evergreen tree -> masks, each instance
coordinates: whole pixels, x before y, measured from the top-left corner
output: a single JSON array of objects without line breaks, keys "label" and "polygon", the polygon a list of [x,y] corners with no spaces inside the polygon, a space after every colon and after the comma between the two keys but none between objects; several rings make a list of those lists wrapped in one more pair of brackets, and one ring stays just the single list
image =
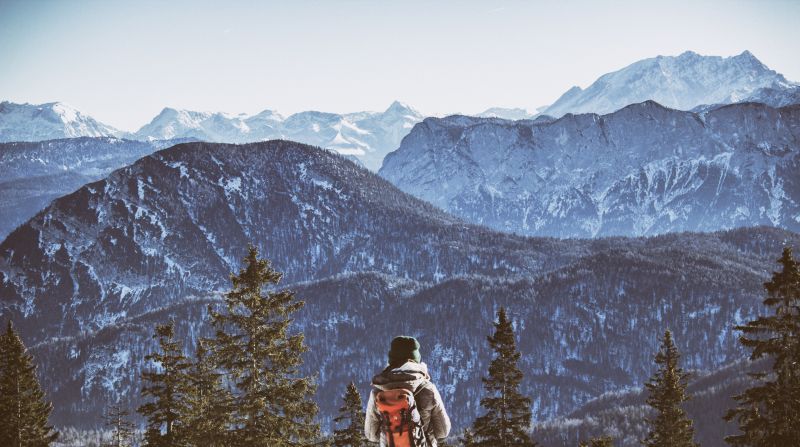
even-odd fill
[{"label": "evergreen tree", "polygon": [[46,401],[37,378],[32,355],[28,352],[9,320],[5,333],[0,335],[0,445],[6,447],[37,447],[50,445],[59,435],[47,422],[52,409],[52,404]]},{"label": "evergreen tree", "polygon": [[129,421],[129,412],[118,404],[113,404],[108,407],[105,417],[104,415],[105,426],[111,430],[112,434],[110,441],[103,446],[112,447],[132,447],[134,438],[134,424]]},{"label": "evergreen tree", "polygon": [[302,362],[302,354],[307,350],[302,334],[290,335],[291,315],[302,307],[304,303],[296,300],[292,292],[266,289],[277,284],[282,276],[272,268],[267,260],[259,259],[257,250],[251,246],[238,275],[232,275],[233,289],[225,295],[225,308],[221,313],[210,309],[212,323],[216,330],[216,336],[213,340],[214,355],[219,366],[227,371],[237,391],[234,397],[233,430],[230,444],[237,445],[278,447],[304,445],[314,442],[320,431],[314,420],[318,407],[311,399],[316,387],[310,377],[299,377],[298,368]]},{"label": "evergreen tree", "polygon": [[523,375],[517,364],[521,355],[517,350],[512,325],[506,314],[505,309],[501,308],[498,313],[498,322],[494,324],[495,332],[493,336],[488,337],[488,341],[496,356],[490,364],[488,377],[482,379],[487,395],[480,400],[481,405],[487,409],[487,413],[476,420],[473,426],[474,445],[484,447],[527,447],[536,445],[528,433],[531,419],[530,398],[522,395],[519,390]]},{"label": "evergreen tree", "polygon": [[773,273],[771,280],[764,284],[768,296],[762,303],[775,312],[771,315],[759,317],[736,329],[743,332],[740,341],[745,347],[752,349],[750,358],[754,360],[766,357],[772,359],[772,371],[768,373],[755,373],[749,374],[759,383],[734,398],[738,401],[738,406],[726,413],[725,420],[737,420],[741,434],[726,437],[726,442],[734,446],[750,446],[755,447],[800,445],[800,271],[797,260],[793,257],[791,249],[786,247],[778,261],[782,267],[782,271]]},{"label": "evergreen tree", "polygon": [[464,428],[461,438],[459,440],[461,447],[475,447],[475,442],[474,436],[469,428]]},{"label": "evergreen tree", "polygon": [[147,419],[147,429],[145,433],[145,441],[148,446],[177,446],[184,445],[181,431],[183,422],[182,418],[186,413],[186,395],[188,391],[188,379],[187,370],[190,365],[182,350],[181,346],[174,338],[174,321],[164,325],[157,325],[153,338],[158,340],[160,351],[146,356],[144,359],[158,364],[158,369],[144,372],[141,376],[146,383],[141,390],[143,396],[152,398],[152,401],[140,406],[137,411]]},{"label": "evergreen tree", "polygon": [[226,445],[226,436],[231,424],[231,405],[232,397],[230,391],[222,385],[221,374],[217,371],[208,354],[207,341],[200,341],[197,346],[195,359],[188,372],[189,385],[185,403],[186,407],[186,440],[189,445],[196,447],[222,447]]},{"label": "evergreen tree", "polygon": [[613,447],[613,439],[609,436],[604,436],[599,438],[592,438],[587,442],[581,442],[578,447]]},{"label": "evergreen tree", "polygon": [[646,403],[656,410],[656,418],[646,420],[650,426],[650,431],[642,444],[649,447],[693,447],[697,445],[693,441],[694,431],[692,422],[687,416],[681,405],[691,397],[686,393],[688,375],[678,365],[680,355],[673,342],[671,331],[666,331],[663,338],[661,347],[655,358],[655,362],[658,366],[657,372],[645,386],[649,393]]},{"label": "evergreen tree", "polygon": [[354,383],[350,381],[343,399],[343,405],[339,410],[339,414],[333,421],[338,424],[347,421],[347,425],[343,428],[338,430],[334,430],[333,439],[333,445],[336,447],[366,447],[368,444],[364,433],[365,417],[365,413],[362,407],[362,399]]}]

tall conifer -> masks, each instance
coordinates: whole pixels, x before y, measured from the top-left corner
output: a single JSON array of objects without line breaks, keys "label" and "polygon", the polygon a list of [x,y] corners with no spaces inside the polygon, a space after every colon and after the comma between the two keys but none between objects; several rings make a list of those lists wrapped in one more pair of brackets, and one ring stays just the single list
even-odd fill
[{"label": "tall conifer", "polygon": [[146,403],[139,407],[138,412],[147,418],[147,429],[145,433],[145,441],[148,446],[167,447],[185,445],[181,430],[185,427],[184,417],[186,413],[186,397],[189,385],[187,371],[190,365],[179,343],[174,340],[174,322],[166,324],[157,326],[153,338],[158,340],[159,352],[149,354],[144,359],[158,364],[157,369],[143,372],[142,377],[146,383],[142,389],[142,396],[153,398],[150,402]]},{"label": "tall conifer", "polygon": [[269,287],[279,284],[281,274],[271,268],[267,260],[259,259],[257,250],[251,246],[238,275],[232,275],[233,289],[225,295],[225,309],[221,312],[211,311],[211,319],[217,335],[212,341],[215,356],[219,366],[227,371],[237,391],[234,397],[234,426],[231,443],[237,445],[278,447],[311,444],[318,438],[319,426],[313,421],[318,408],[311,398],[316,388],[311,378],[300,376],[298,369],[302,362],[302,354],[307,350],[302,334],[290,334],[291,315],[303,306],[303,302],[295,300],[294,294],[288,291],[275,291]]},{"label": "tall conifer", "polygon": [[5,333],[0,336],[0,446],[15,447],[37,447],[50,445],[59,436],[48,423],[48,419],[52,409],[52,404],[46,401],[37,378],[32,355],[28,352],[9,320]]},{"label": "tall conifer", "polygon": [[343,400],[343,405],[339,410],[339,414],[333,421],[338,424],[345,423],[347,424],[341,429],[334,430],[333,437],[333,445],[336,447],[364,447],[368,446],[364,431],[365,419],[365,414],[362,404],[362,399],[354,383],[350,382],[345,393]]},{"label": "tall conifer", "polygon": [[666,331],[662,340],[661,347],[655,358],[655,362],[658,366],[658,370],[649,382],[645,385],[649,393],[646,402],[657,411],[654,419],[646,419],[650,426],[650,430],[642,445],[650,447],[693,447],[697,445],[693,441],[694,430],[692,422],[687,416],[681,405],[691,397],[686,392],[688,376],[679,366],[680,355],[673,341],[671,331]]},{"label": "tall conifer", "polygon": [[800,270],[791,250],[787,246],[778,261],[782,267],[781,272],[774,272],[770,281],[764,284],[768,296],[763,302],[773,313],[767,316],[760,316],[737,329],[743,332],[739,342],[752,350],[750,358],[754,360],[766,357],[772,361],[772,370],[768,373],[754,373],[750,374],[758,383],[734,398],[738,401],[738,406],[727,413],[724,418],[729,421],[734,420],[738,422],[741,434],[726,437],[726,441],[733,446],[765,447],[770,446],[800,446]]},{"label": "tall conifer", "polygon": [[498,321],[494,324],[496,333],[488,338],[489,345],[495,351],[495,357],[489,366],[489,376],[482,379],[486,393],[479,403],[488,411],[474,422],[472,433],[474,438],[473,445],[483,447],[528,447],[536,445],[528,433],[531,420],[531,400],[520,392],[519,387],[524,375],[517,365],[521,355],[517,350],[511,321],[507,317],[505,309],[501,308],[498,313]]}]

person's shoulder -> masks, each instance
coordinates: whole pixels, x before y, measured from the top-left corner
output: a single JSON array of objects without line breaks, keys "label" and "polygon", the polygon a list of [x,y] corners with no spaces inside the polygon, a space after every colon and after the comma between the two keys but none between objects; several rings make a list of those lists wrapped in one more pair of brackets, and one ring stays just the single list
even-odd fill
[{"label": "person's shoulder", "polygon": [[419,385],[414,394],[419,398],[425,397],[428,398],[432,398],[438,394],[438,390],[436,386],[432,381],[428,380]]},{"label": "person's shoulder", "polygon": [[419,386],[415,395],[415,399],[419,407],[427,411],[431,411],[436,407],[442,405],[441,397],[435,384],[431,381],[427,381]]}]

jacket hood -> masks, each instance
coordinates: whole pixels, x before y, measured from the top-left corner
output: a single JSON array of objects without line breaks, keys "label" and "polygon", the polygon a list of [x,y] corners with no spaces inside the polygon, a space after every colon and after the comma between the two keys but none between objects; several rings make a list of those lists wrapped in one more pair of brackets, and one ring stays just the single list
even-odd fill
[{"label": "jacket hood", "polygon": [[372,385],[381,390],[385,390],[401,388],[408,389],[413,392],[421,385],[430,380],[426,363],[408,362],[399,367],[391,369],[388,367],[372,378]]}]

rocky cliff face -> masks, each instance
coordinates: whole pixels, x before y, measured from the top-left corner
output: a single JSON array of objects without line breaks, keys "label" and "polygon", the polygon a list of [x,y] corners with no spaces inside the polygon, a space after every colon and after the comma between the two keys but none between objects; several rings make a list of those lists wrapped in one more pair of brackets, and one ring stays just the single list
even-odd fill
[{"label": "rocky cliff face", "polygon": [[710,231],[753,225],[768,225],[799,231],[800,225],[800,142],[800,105],[776,109],[761,104],[745,103],[718,107],[700,114],[669,109],[649,100],[606,115],[567,115],[557,120],[511,121],[454,116],[441,119],[429,118],[415,127],[398,150],[388,155],[379,174],[405,191],[430,202],[470,222],[484,224],[495,229],[527,235],[563,237],[639,236],[681,231]]},{"label": "rocky cliff face", "polygon": [[154,324],[173,317],[188,349],[209,330],[204,322],[207,304],[215,304],[251,241],[285,274],[285,283],[307,304],[296,320],[312,350],[306,355],[305,372],[317,374],[323,421],[329,423],[347,382],[354,379],[365,393],[369,377],[383,366],[387,342],[398,333],[416,334],[423,344],[423,358],[429,365],[458,426],[466,426],[479,411],[480,381],[491,355],[484,345],[498,306],[507,306],[518,330],[526,392],[533,397],[537,421],[569,413],[594,396],[640,383],[648,377],[661,328],[672,328],[691,368],[712,369],[743,356],[730,327],[757,312],[761,285],[784,243],[799,244],[797,235],[769,227],[708,234],[684,234],[645,239],[558,240],[522,238],[470,225],[398,190],[388,183],[339,156],[296,143],[279,141],[241,146],[189,142],[158,152],[56,201],[0,243],[0,318],[13,318],[40,363],[44,384],[55,403],[57,424],[94,425],[106,403],[117,399],[136,407],[144,356],[153,349],[151,335]]}]

